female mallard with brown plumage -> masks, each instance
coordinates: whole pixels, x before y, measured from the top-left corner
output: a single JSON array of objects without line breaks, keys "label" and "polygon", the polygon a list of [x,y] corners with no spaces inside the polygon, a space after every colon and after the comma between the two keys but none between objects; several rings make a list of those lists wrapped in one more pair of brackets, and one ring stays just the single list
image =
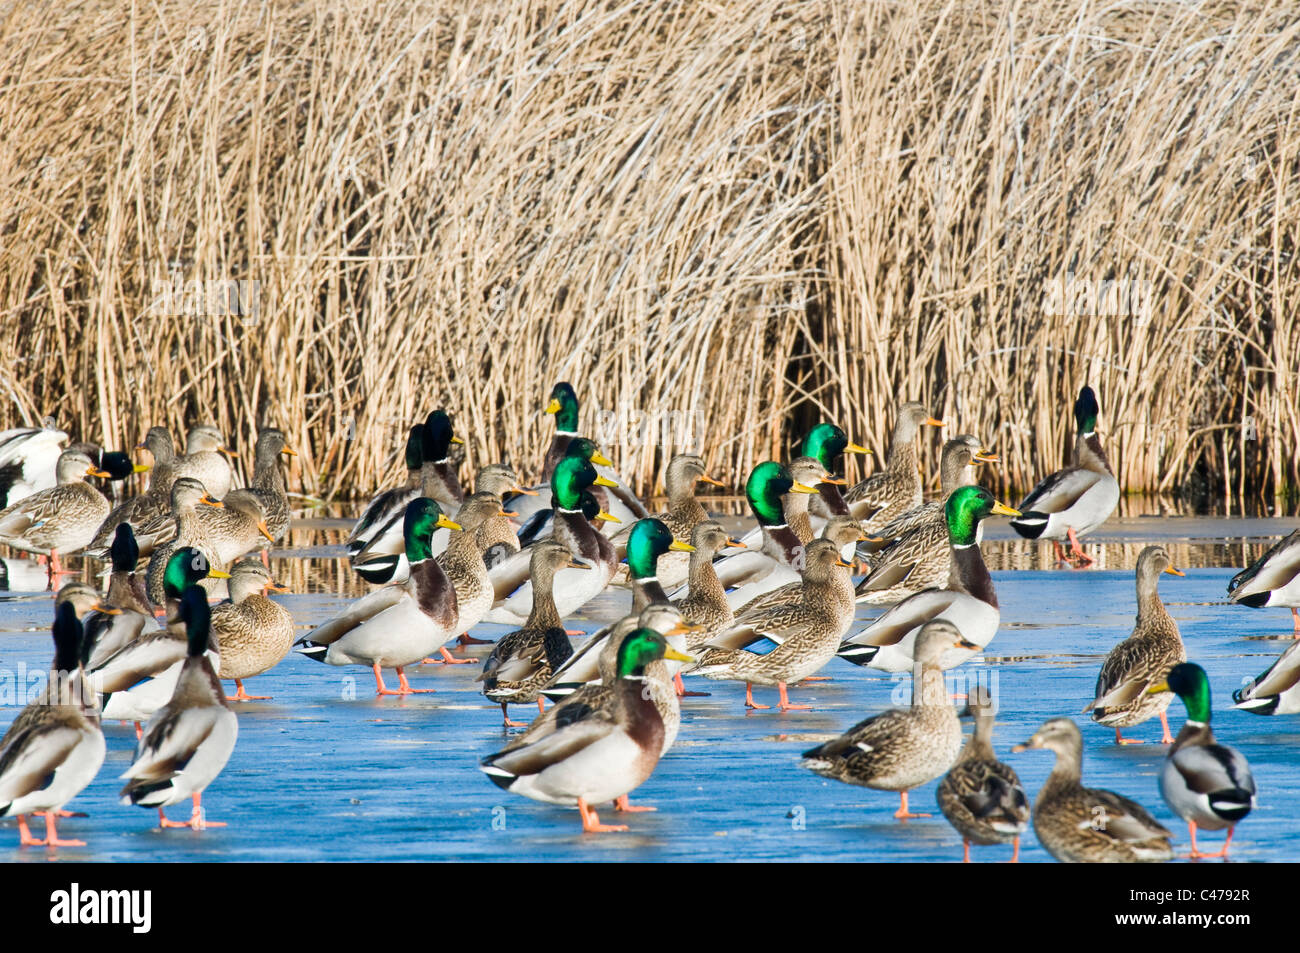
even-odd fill
[{"label": "female mallard with brown plumage", "polygon": [[265,673],[286,657],[293,643],[295,631],[293,618],[289,611],[268,597],[266,591],[287,592],[287,588],[276,583],[257,557],[245,557],[232,567],[229,583],[230,599],[211,608],[211,625],[218,643],[220,658],[218,678],[235,680],[236,692],[228,701],[269,700],[270,696],[250,696],[244,691],[243,680]]},{"label": "female mallard with brown plumage", "polygon": [[[665,479],[668,496],[667,510],[655,515],[668,529],[676,541],[689,543],[693,528],[709,517],[696,496],[697,485],[701,482],[720,487],[726,485],[707,475],[703,459],[695,454],[677,454],[669,463]],[[675,587],[684,581],[688,574],[690,559],[683,551],[680,555],[667,554],[658,561],[657,575],[660,585],[666,588]],[[619,557],[625,556],[632,527],[625,527],[612,538]],[[627,583],[628,572],[620,567],[611,581],[615,584]]]},{"label": "female mallard with brown plumage", "polygon": [[283,431],[276,428],[262,428],[259,432],[254,451],[254,473],[250,489],[260,500],[272,540],[260,547],[264,555],[273,542],[283,540],[287,533],[291,516],[284,477],[279,468],[280,455],[297,456],[296,452],[287,446],[287,439]]},{"label": "female mallard with brown plumage", "polygon": [[941,812],[963,838],[963,862],[970,862],[970,844],[991,845],[1010,842],[1014,844],[1011,863],[1019,861],[1020,836],[1029,824],[1031,813],[1028,798],[1015,770],[997,759],[992,746],[995,709],[990,693],[977,686],[970,696],[966,710],[974,717],[974,730],[958,758],[939,785],[936,796]]},{"label": "female mallard with brown plumage", "polygon": [[845,496],[851,514],[863,522],[863,529],[870,535],[892,520],[920,504],[922,500],[922,487],[915,441],[922,425],[944,427],[943,422],[931,416],[921,403],[909,402],[901,405],[896,419],[885,469],[868,477],[850,489]]},{"label": "female mallard with brown plumage", "polygon": [[1041,845],[1058,861],[1071,863],[1162,862],[1172,858],[1171,834],[1140,805],[1128,798],[1107,790],[1085,788],[1081,782],[1083,740],[1079,729],[1070,719],[1059,717],[1048,720],[1028,741],[1011,749],[1013,753],[1034,749],[1043,749],[1055,752],[1056,762],[1047,780],[1036,796],[1033,811],[1034,830]]},{"label": "female mallard with brown plumage", "polygon": [[902,820],[930,815],[910,813],[907,792],[943,774],[954,763],[961,747],[961,726],[945,685],[939,661],[946,651],[968,647],[957,629],[944,619],[927,623],[917,640],[916,655],[920,678],[914,678],[911,708],[890,710],[863,720],[836,739],[803,753],[804,765],[823,777],[900,794],[900,806],[893,816]]},{"label": "female mallard with brown plumage", "polygon": [[1115,728],[1116,744],[1142,743],[1138,740],[1122,738],[1121,728],[1133,726],[1158,715],[1162,725],[1162,743],[1173,744],[1166,711],[1174,696],[1170,691],[1150,695],[1146,689],[1164,681],[1171,668],[1185,660],[1186,655],[1177,624],[1169,614],[1157,593],[1160,574],[1185,575],[1172,566],[1170,554],[1161,546],[1148,546],[1139,554],[1136,572],[1138,604],[1137,620],[1132,634],[1108,653],[1098,677],[1094,700],[1084,708],[1097,723]]},{"label": "female mallard with brown plumage", "polygon": [[0,511],[0,541],[16,549],[49,556],[49,576],[52,583],[62,572],[58,555],[79,552],[91,543],[99,527],[110,513],[110,506],[106,498],[86,481],[87,476],[108,477],[108,472],[97,469],[86,454],[77,450],[68,450],[61,454],[56,465],[57,486],[32,494]]},{"label": "female mallard with brown plumage", "polygon": [[[732,679],[746,682],[746,708],[767,708],[752,701],[752,684],[775,685],[779,691],[779,710],[810,709],[807,705],[790,705],[786,685],[814,674],[833,658],[852,620],[854,603],[848,569],[836,545],[828,540],[815,540],[806,547],[801,598],[797,604],[785,604],[738,615],[730,627],[711,639],[695,673],[711,679]],[[765,641],[776,646],[765,654],[747,651],[747,647]]]},{"label": "female mallard with brown plumage", "polygon": [[155,548],[151,554],[146,568],[146,592],[155,605],[162,605],[165,599],[164,578],[169,559],[177,549],[194,548],[202,552],[210,563],[223,571],[225,566],[216,560],[216,543],[208,534],[208,527],[200,520],[196,511],[198,506],[221,508],[225,505],[210,497],[199,481],[183,476],[173,483],[171,498],[176,530],[172,541]]},{"label": "female mallard with brown plumage", "polygon": [[557,670],[574,652],[552,596],[554,574],[561,568],[587,567],[574,561],[566,548],[558,542],[547,540],[534,545],[530,557],[530,575],[534,589],[533,606],[526,624],[499,639],[484,663],[482,672],[475,680],[483,682],[483,695],[501,706],[505,727],[522,727],[528,723],[509,720],[508,705],[538,703],[539,713],[545,710],[540,690]]}]

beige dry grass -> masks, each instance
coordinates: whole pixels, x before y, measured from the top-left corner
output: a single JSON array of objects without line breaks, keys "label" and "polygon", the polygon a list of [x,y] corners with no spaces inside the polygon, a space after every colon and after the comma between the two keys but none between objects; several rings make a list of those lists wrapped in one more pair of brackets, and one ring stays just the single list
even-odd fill
[{"label": "beige dry grass", "polygon": [[[1266,493],[1297,485],[1297,192],[1300,23],[1282,4],[1176,3],[940,2],[570,0],[155,3],[11,4],[0,25],[0,426],[52,416],[85,438],[132,443],[150,423],[213,418],[246,447],[261,420],[288,428],[303,453],[299,480],[314,495],[362,491],[391,478],[407,422],[440,404],[455,410],[472,462],[505,456],[534,473],[550,428],[539,407],[555,378],[579,384],[587,429],[647,411],[651,420],[702,421],[713,468],[740,477],[756,460],[787,451],[796,429],[825,414],[880,451],[895,404],[916,397],[999,448],[1005,484],[1024,488],[1066,453],[1071,396],[1087,380],[1101,393],[1104,432],[1124,486],[1169,489],[1196,482]],[[159,314],[158,289],[170,281],[257,280],[259,320]],[[1044,309],[1054,280],[1090,290],[1106,279],[1150,284],[1138,314],[1091,314],[1088,302]],[[609,447],[626,475],[645,487],[673,447],[632,438]]]}]

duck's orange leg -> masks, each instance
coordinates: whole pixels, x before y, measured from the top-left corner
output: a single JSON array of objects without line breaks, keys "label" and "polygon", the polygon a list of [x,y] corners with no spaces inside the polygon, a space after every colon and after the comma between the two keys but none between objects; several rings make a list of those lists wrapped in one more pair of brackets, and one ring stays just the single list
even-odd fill
[{"label": "duck's orange leg", "polygon": [[746,699],[745,704],[747,709],[759,709],[766,710],[771,706],[755,703],[752,698],[752,683],[746,682]]},{"label": "duck's orange leg", "polygon": [[710,693],[706,692],[689,691],[685,689],[684,683],[680,671],[674,675],[674,681],[677,697],[709,697]]},{"label": "duck's orange leg", "polygon": [[429,693],[434,693],[436,689],[415,689],[410,686],[404,672],[404,668],[400,666],[396,668],[399,679],[399,694]]},{"label": "duck's orange leg", "polygon": [[33,837],[28,826],[26,815],[18,815],[18,822],[20,837],[20,846],[45,846],[46,842]]},{"label": "duck's orange leg", "polygon": [[584,832],[615,832],[628,830],[627,825],[609,825],[601,824],[596,813],[583,799],[579,797],[578,806],[582,819]]},{"label": "duck's orange leg", "polygon": [[783,712],[794,710],[812,710],[812,705],[796,705],[790,703],[787,696],[787,687],[785,682],[778,682],[779,696],[779,702],[778,709]]},{"label": "duck's orange leg", "polygon": [[1144,740],[1138,739],[1124,738],[1121,734],[1121,730],[1117,727],[1115,730],[1116,739],[1115,743],[1119,745],[1138,744],[1144,744]]},{"label": "duck's orange leg", "polygon": [[968,840],[963,839],[963,863],[970,863],[970,844]]},{"label": "duck's orange leg", "polygon": [[253,696],[246,694],[241,679],[234,679],[237,691],[235,695],[226,697],[227,702],[242,702],[256,700],[271,700],[273,696]]},{"label": "duck's orange leg", "polygon": [[530,723],[519,721],[512,721],[508,715],[508,703],[501,703],[501,707],[503,716],[504,726],[508,728],[511,727],[526,727]]},{"label": "duck's orange leg", "polygon": [[448,649],[444,646],[439,649],[440,657],[429,657],[424,659],[420,664],[473,664],[479,660],[471,658],[458,659],[452,655]]},{"label": "duck's orange leg", "polygon": [[914,818],[928,818],[933,815],[926,813],[910,813],[908,806],[908,792],[903,790],[900,794],[900,806],[893,816],[898,819],[903,821]]},{"label": "duck's orange leg", "polygon": [[1160,717],[1162,728],[1161,744],[1173,744],[1175,739],[1171,734],[1166,712],[1161,710]]},{"label": "duck's orange leg", "polygon": [[1071,526],[1067,531],[1067,535],[1071,545],[1071,549],[1070,554],[1079,565],[1091,565],[1096,561],[1083,550],[1074,529]]},{"label": "duck's orange leg", "polygon": [[493,640],[487,639],[481,639],[472,636],[467,632],[459,637],[458,642],[461,646],[475,644],[492,644]]},{"label": "duck's orange leg", "polygon": [[62,840],[57,837],[56,824],[56,815],[52,812],[45,812],[46,833],[46,837],[43,842],[45,846],[52,847],[62,846],[75,847],[85,846],[85,842],[80,840]]},{"label": "duck's orange leg", "polygon": [[1018,835],[1013,839],[1013,854],[1009,862],[1014,864],[1019,862],[1020,844],[1020,839]]},{"label": "duck's orange leg", "polygon": [[634,806],[630,804],[629,796],[625,794],[616,799],[614,803],[616,811],[627,813],[654,812],[658,809],[652,806]]}]

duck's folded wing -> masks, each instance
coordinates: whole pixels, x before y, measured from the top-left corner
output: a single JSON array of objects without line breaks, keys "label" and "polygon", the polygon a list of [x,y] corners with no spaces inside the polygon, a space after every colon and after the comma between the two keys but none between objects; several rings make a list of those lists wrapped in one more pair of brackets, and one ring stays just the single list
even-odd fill
[{"label": "duck's folded wing", "polygon": [[1171,832],[1157,821],[1139,804],[1124,796],[1106,790],[1090,790],[1092,809],[1090,817],[1081,824],[1118,840],[1128,842],[1140,842],[1159,837],[1172,837]]},{"label": "duck's folded wing", "polygon": [[1255,784],[1246,759],[1233,749],[1218,745],[1188,745],[1174,752],[1170,760],[1190,791],[1200,794],[1212,794],[1216,792],[1241,791],[1255,794]]},{"label": "duck's folded wing", "polygon": [[364,622],[385,610],[399,603],[406,594],[405,586],[389,585],[370,593],[355,602],[341,615],[323,624],[298,640],[295,644],[301,645],[308,643],[319,645],[332,644]]},{"label": "duck's folded wing", "polygon": [[588,637],[554,673],[549,682],[549,686],[561,684],[578,684],[590,682],[599,678],[599,656],[614,626],[606,626]]},{"label": "duck's folded wing", "polygon": [[184,660],[187,654],[186,642],[160,631],[131,642],[109,657],[103,664],[87,673],[91,684],[96,692],[103,694],[124,691]]},{"label": "duck's folded wing", "polygon": [[151,720],[138,744],[133,762],[120,778],[148,782],[165,780],[184,770],[201,744],[211,736],[223,722],[222,715],[230,713],[227,708],[211,707],[173,709],[165,707]]},{"label": "duck's folded wing", "polygon": [[1251,685],[1239,690],[1243,698],[1256,697],[1268,697],[1282,694],[1300,682],[1300,640],[1292,644],[1278,659],[1274,664]]},{"label": "duck's folded wing", "polygon": [[721,560],[714,563],[714,568],[721,583],[726,590],[757,581],[765,577],[775,569],[776,564],[773,558],[760,550],[749,550],[742,552],[728,555]]},{"label": "duck's folded wing", "polygon": [[803,753],[804,758],[844,757],[854,752],[870,753],[883,738],[892,737],[896,725],[904,715],[904,709],[891,709],[860,721],[841,735],[816,748]]},{"label": "duck's folded wing", "polygon": [[1070,467],[1051,474],[1038,484],[1017,508],[1023,513],[1035,512],[1046,514],[1062,512],[1071,506],[1099,481],[1100,475],[1093,471],[1078,467]]},{"label": "duck's folded wing", "polygon": [[1229,585],[1230,598],[1236,599],[1241,596],[1270,591],[1284,587],[1300,573],[1300,529],[1276,544],[1251,566],[1234,576]]},{"label": "duck's folded wing", "polygon": [[1141,648],[1138,643],[1124,642],[1114,648],[1107,657],[1098,676],[1094,699],[1083,711],[1125,706],[1137,699],[1153,682],[1150,674],[1142,663]]},{"label": "duck's folded wing", "polygon": [[844,644],[886,646],[900,643],[909,632],[934,618],[951,606],[958,593],[951,590],[930,589],[922,591],[891,608],[861,631],[845,640]]},{"label": "duck's folded wing", "polygon": [[484,765],[488,773],[518,776],[535,775],[577,753],[608,736],[618,729],[615,720],[602,712],[595,711],[583,719],[569,723],[532,743],[485,759]]},{"label": "duck's folded wing", "polygon": [[500,602],[506,599],[529,580],[530,563],[532,550],[525,546],[519,551],[505,558],[489,569],[489,577],[493,585],[495,602]]},{"label": "duck's folded wing", "polygon": [[83,734],[70,726],[49,722],[32,725],[14,735],[0,755],[0,809],[7,807],[12,801],[45,787],[50,781],[50,776],[60,767],[71,752],[83,739]]},{"label": "duck's folded wing", "polygon": [[874,543],[868,541],[860,545],[859,549],[867,553],[876,552],[890,543],[927,526],[937,519],[942,520],[942,503],[931,501],[920,505],[895,518],[878,529],[874,534],[882,542]]}]

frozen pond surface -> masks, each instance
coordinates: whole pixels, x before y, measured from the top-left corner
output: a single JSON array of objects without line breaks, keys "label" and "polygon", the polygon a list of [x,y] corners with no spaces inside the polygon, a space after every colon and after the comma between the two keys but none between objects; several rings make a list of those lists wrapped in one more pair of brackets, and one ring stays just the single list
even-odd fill
[{"label": "frozen pond surface", "polygon": [[[680,739],[632,800],[660,810],[621,817],[605,807],[602,820],[630,824],[626,834],[582,835],[576,811],[544,805],[498,790],[477,768],[477,759],[500,748],[505,737],[498,708],[481,697],[473,680],[479,665],[413,669],[412,683],[437,694],[377,700],[368,669],[328,667],[294,654],[246,688],[274,700],[238,705],[241,735],[231,761],[203,798],[208,817],[230,826],[201,832],[156,829],[155,812],[119,806],[116,796],[135,741],[129,725],[107,724],[108,757],[97,779],[68,807],[91,814],[59,825],[60,835],[87,840],[87,848],[18,848],[15,821],[0,821],[0,860],[41,862],[51,858],[100,861],[715,860],[955,861],[961,858],[961,840],[936,811],[933,782],[913,793],[913,810],[934,810],[933,820],[894,821],[897,795],[825,781],[799,766],[800,751],[907,697],[908,682],[835,660],[823,672],[834,680],[792,688],[793,701],[813,704],[814,712],[745,712],[741,683],[687,681],[711,696],[684,699]],[[1045,568],[1050,546],[1013,540],[1006,525],[990,525],[984,548],[1002,602],[1002,626],[985,655],[956,670],[993,686],[1001,703],[994,740],[999,757],[1015,766],[1032,797],[1052,766],[1049,752],[1008,753],[1049,716],[1070,715],[1084,728],[1084,783],[1133,796],[1175,832],[1177,847],[1187,848],[1186,828],[1164,806],[1155,784],[1165,746],[1114,746],[1113,733],[1078,714],[1090,699],[1102,656],[1131,630],[1135,609],[1133,562],[1145,541],[1163,541],[1188,578],[1162,577],[1161,593],[1181,628],[1190,658],[1206,667],[1213,685],[1215,734],[1248,756],[1260,789],[1258,808],[1238,829],[1232,852],[1236,861],[1300,861],[1300,722],[1293,717],[1262,717],[1230,710],[1232,689],[1264,670],[1287,645],[1292,623],[1286,610],[1256,610],[1224,604],[1226,580],[1294,521],[1130,517],[1114,520],[1088,543],[1101,568],[1085,571]],[[320,521],[295,528],[289,548],[272,565],[297,591],[281,598],[304,630],[328,618],[361,589],[337,555],[339,521]],[[47,669],[51,652],[49,594],[12,591],[0,605],[0,678]],[[612,589],[570,624],[590,631],[621,613],[629,595]],[[1024,861],[1050,860],[1030,831],[1023,840]],[[1006,860],[1010,847],[975,848],[975,860]],[[1125,729],[1128,736],[1156,740],[1159,722]],[[0,708],[1,729],[19,710],[8,697]],[[10,580],[17,591],[25,567],[10,561]],[[508,628],[484,625],[475,634],[494,638]],[[1177,701],[1170,710],[1175,733],[1184,716]],[[775,690],[755,689],[759,701],[774,701]],[[176,820],[189,815],[184,803],[168,810]]]}]

